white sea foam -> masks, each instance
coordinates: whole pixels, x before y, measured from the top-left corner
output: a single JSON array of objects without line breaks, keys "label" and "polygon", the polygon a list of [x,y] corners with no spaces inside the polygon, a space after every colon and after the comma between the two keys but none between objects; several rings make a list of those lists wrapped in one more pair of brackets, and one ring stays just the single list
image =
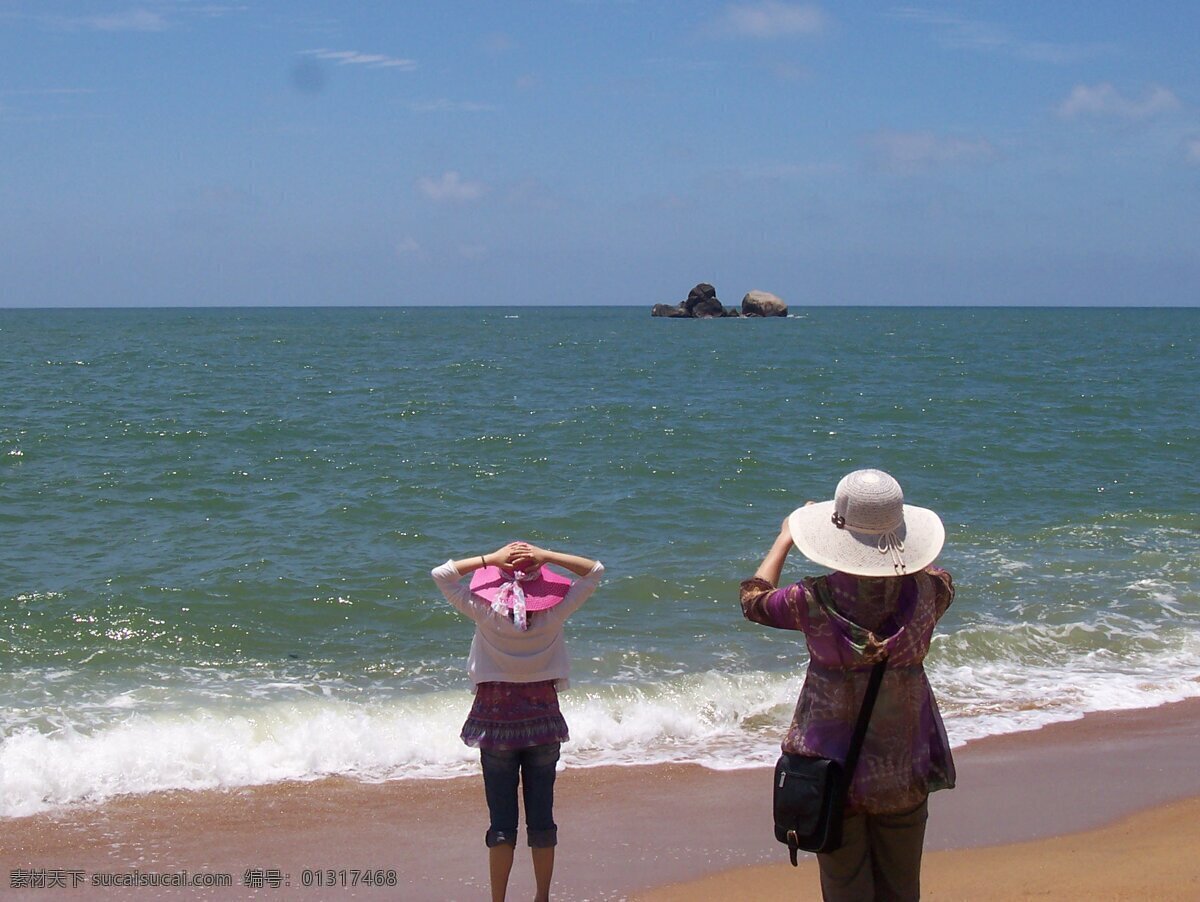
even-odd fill
[{"label": "white sea foam", "polygon": [[[409,778],[443,778],[476,772],[476,754],[456,737],[471,700],[466,692],[458,690],[375,697],[367,701],[334,691],[271,700],[269,693],[174,711],[161,705],[140,711],[136,693],[115,694],[72,722],[62,713],[4,731],[0,749],[0,816],[19,816],[66,804],[174,788],[220,788],[343,774],[369,781]],[[763,765],[774,759],[800,684],[800,674],[707,672],[638,685],[577,685],[561,699],[573,740],[564,747],[563,766],[638,765],[671,761],[698,763],[718,770]],[[1150,707],[1200,694],[1200,639],[1186,635],[1171,651],[1118,656],[1105,648],[1053,667],[1002,657],[985,662],[932,661],[929,670],[953,744],[1076,718],[1090,711]]]},{"label": "white sea foam", "polygon": [[461,721],[462,693],[443,693],[382,705],[367,705],[323,699],[244,705],[225,711],[213,709],[176,714],[132,715],[105,726],[85,730],[66,723],[46,732],[28,726],[15,731],[0,744],[0,814],[16,816],[75,801],[98,801],[115,795],[173,788],[200,789],[311,779],[334,774],[355,775],[370,779],[394,776],[441,777],[466,772],[473,753],[456,740],[457,720]]}]

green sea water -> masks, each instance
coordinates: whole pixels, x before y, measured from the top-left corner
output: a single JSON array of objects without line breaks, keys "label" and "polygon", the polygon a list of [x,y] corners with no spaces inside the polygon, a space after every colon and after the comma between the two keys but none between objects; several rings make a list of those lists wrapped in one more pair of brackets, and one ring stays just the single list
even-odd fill
[{"label": "green sea water", "polygon": [[[942,559],[960,588],[927,663],[954,742],[1107,708],[1148,706],[1200,693],[1200,401],[1196,309],[799,308],[786,320],[659,321],[639,307],[0,311],[0,814],[19,814],[65,802],[171,787],[236,785],[343,772],[370,780],[467,772],[473,756],[456,738],[469,703],[464,665],[471,629],[441,598],[427,575],[435,564],[522,538],[603,559],[609,577],[569,626],[574,688],[562,698],[573,737],[565,756],[574,765],[685,760],[731,768],[771,760],[794,700],[805,661],[799,637],[742,622],[735,598],[791,508],[828,496],[845,471],[875,465],[898,477],[910,502],[938,510],[949,533]],[[784,575],[807,573],[797,554]]]}]

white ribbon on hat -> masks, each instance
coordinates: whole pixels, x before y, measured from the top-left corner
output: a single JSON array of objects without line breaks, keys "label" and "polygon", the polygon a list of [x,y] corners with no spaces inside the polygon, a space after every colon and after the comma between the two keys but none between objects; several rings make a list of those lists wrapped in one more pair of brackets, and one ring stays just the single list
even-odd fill
[{"label": "white ribbon on hat", "polygon": [[848,522],[843,514],[835,508],[831,521],[839,529],[849,529],[854,532],[869,535],[878,536],[876,547],[880,554],[889,554],[894,568],[899,573],[905,573],[906,567],[903,557],[904,543],[896,531],[904,525],[903,515],[898,523],[881,527],[866,526]]},{"label": "white ribbon on hat", "polygon": [[881,554],[890,554],[894,569],[901,573],[905,572],[906,566],[903,558],[904,544],[895,531],[890,531],[879,536],[877,548]]},{"label": "white ribbon on hat", "polygon": [[[514,570],[512,580],[504,579],[491,605],[493,612],[507,616],[511,610],[513,621],[519,630],[526,631],[528,627],[526,597],[520,583],[535,579],[539,574],[539,570],[527,571]],[[511,608],[507,602],[509,597],[513,598]]]}]

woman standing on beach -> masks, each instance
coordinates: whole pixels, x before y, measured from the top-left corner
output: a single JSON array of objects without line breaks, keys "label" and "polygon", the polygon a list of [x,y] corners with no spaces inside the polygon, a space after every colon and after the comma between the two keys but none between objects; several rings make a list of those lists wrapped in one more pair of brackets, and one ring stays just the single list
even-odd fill
[{"label": "woman standing on beach", "polygon": [[[570,737],[559,708],[557,690],[566,687],[570,669],[563,634],[564,621],[595,591],[605,568],[598,561],[543,549],[525,542],[513,542],[489,554],[445,562],[431,574],[447,601],[476,624],[467,668],[476,697],[460,736],[466,744],[479,749],[490,822],[487,836],[492,902],[504,901],[517,842],[518,784],[522,784],[528,840],[531,850],[536,886],[535,902],[548,900],[558,833],[553,817],[553,790],[560,745]],[[546,567],[549,563],[580,576],[574,583]],[[467,573],[473,574],[469,589],[459,581]]]},{"label": "woman standing on beach", "polygon": [[[837,486],[834,500],[800,507],[784,521],[778,536],[753,577],[740,585],[741,607],[746,618],[771,627],[803,631],[811,660],[782,750],[789,754],[845,760],[872,666],[885,657],[888,662],[846,802],[841,848],[817,855],[825,900],[917,900],[929,792],[954,786],[955,771],[944,727],[922,665],[936,624],[955,597],[951,574],[932,565],[944,542],[944,527],[935,512],[905,504],[897,480],[879,470],[858,470],[847,475]],[[811,561],[834,572],[777,588],[784,562],[793,544]]]}]

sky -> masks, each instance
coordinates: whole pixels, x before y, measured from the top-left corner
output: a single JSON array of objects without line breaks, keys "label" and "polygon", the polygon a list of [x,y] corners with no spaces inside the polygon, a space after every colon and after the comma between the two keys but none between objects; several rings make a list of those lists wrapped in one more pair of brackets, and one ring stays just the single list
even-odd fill
[{"label": "sky", "polygon": [[726,305],[753,289],[774,292],[791,305],[1197,305],[1200,295],[1200,2],[859,2],[559,0],[372,2],[149,0],[0,0],[0,307],[129,306],[654,304],[679,302],[697,282],[711,282]]}]

